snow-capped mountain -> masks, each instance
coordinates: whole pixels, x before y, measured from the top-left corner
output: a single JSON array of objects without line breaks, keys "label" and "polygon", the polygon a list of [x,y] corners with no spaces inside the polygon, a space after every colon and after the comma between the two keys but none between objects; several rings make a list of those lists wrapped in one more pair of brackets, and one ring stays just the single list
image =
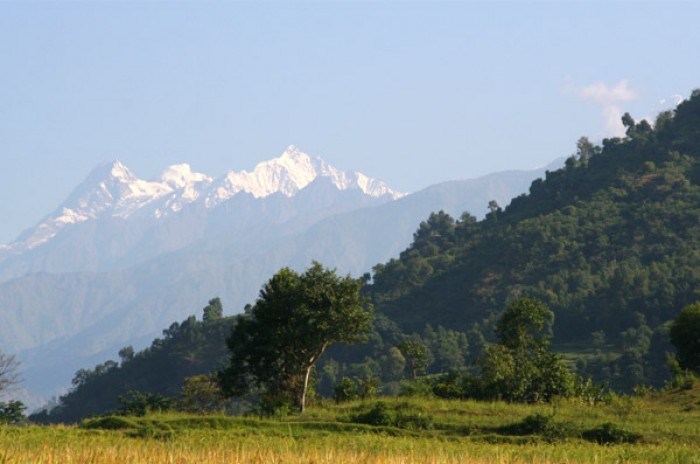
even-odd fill
[{"label": "snow-capped mountain", "polygon": [[216,182],[207,196],[205,202],[207,207],[215,206],[240,192],[246,192],[257,198],[263,198],[275,193],[280,193],[288,197],[294,195],[319,177],[329,178],[338,190],[359,189],[365,194],[376,198],[387,196],[396,199],[404,195],[390,189],[384,182],[372,179],[359,172],[349,173],[339,170],[328,164],[320,158],[312,158],[291,144],[280,157],[275,159],[258,164],[252,172],[230,172]]},{"label": "snow-capped mountain", "polygon": [[216,179],[200,173],[193,172],[188,164],[180,164],[168,167],[157,179],[148,181],[138,178],[128,168],[118,161],[103,164],[94,169],[83,182],[56,211],[46,217],[35,227],[25,232],[14,242],[0,249],[0,258],[37,248],[54,239],[67,226],[103,218],[136,219],[162,219],[180,212],[189,205],[210,209],[215,208],[243,192],[258,200],[277,193],[291,198],[319,178],[327,178],[338,191],[356,190],[371,198],[396,199],[404,195],[391,189],[383,182],[370,178],[359,172],[349,173],[339,170],[328,164],[320,158],[312,158],[292,145],[277,158],[260,163],[250,172],[230,172]]},{"label": "snow-capped mountain", "polygon": [[409,244],[416,228],[431,212],[443,210],[456,217],[466,210],[481,218],[490,199],[504,205],[546,171],[507,172],[465,181],[446,182],[394,201],[399,195],[384,184],[358,173],[345,173],[290,146],[279,158],[258,164],[251,172],[230,173],[215,179],[193,171],[187,164],[172,166],[153,180],[141,180],[118,161],[97,167],[60,207],[10,245],[12,253],[0,259],[0,350],[17,355],[21,362],[26,387],[35,394],[54,395],[69,384],[74,372],[115,356],[120,348],[132,344],[137,350],[147,345],[163,328],[192,314],[212,297],[220,296],[228,313],[239,312],[246,303],[252,303],[262,283],[283,266],[301,270],[314,260],[356,276],[395,256]]}]

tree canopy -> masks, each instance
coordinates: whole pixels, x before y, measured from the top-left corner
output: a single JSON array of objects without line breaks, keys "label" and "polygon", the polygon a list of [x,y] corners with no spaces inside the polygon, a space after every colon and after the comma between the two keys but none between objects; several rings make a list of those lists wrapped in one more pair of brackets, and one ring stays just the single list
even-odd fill
[{"label": "tree canopy", "polygon": [[311,370],[328,347],[337,342],[353,343],[362,340],[368,330],[373,316],[371,308],[359,294],[363,280],[337,276],[335,271],[326,269],[318,262],[314,262],[311,267],[301,274],[287,268],[282,269],[264,285],[256,302],[246,313],[240,316],[227,342],[231,355],[229,367],[223,371],[221,377],[225,392],[231,395],[241,395],[256,388],[261,389],[264,397],[276,404],[286,401],[304,411]]},{"label": "tree canopy", "polygon": [[671,341],[676,349],[677,353],[677,357],[680,367],[700,374],[700,302],[696,302],[683,308],[679,315],[672,323],[670,329],[670,333]]},{"label": "tree canopy", "polygon": [[550,350],[550,338],[546,329],[552,324],[554,315],[541,301],[528,298],[518,298],[506,307],[496,325],[496,332],[500,340],[499,344],[487,346],[484,355],[479,362],[485,389],[493,395],[510,401],[525,402],[551,401],[555,396],[565,396],[570,393],[573,383],[573,378],[560,356]]}]

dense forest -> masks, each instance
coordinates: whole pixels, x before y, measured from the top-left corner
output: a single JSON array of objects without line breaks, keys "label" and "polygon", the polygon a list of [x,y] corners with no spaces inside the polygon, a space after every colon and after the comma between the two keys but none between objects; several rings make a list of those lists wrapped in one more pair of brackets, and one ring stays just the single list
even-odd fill
[{"label": "dense forest", "polygon": [[[465,212],[459,219],[437,211],[418,226],[412,245],[389,263],[379,264],[366,276],[362,293],[373,302],[376,318],[366,343],[330,346],[315,367],[315,391],[327,398],[348,385],[358,391],[372,389],[390,395],[406,387],[402,381],[416,377],[474,371],[487,346],[497,338],[499,320],[505,307],[523,296],[543,302],[554,314],[554,324],[549,327],[553,348],[563,354],[573,372],[624,391],[639,385],[662,385],[669,377],[666,354],[673,351],[669,337],[670,323],[684,307],[700,299],[700,90],[671,112],[660,113],[653,126],[646,121],[637,122],[625,114],[626,138],[605,139],[599,147],[582,137],[565,167],[533,182],[528,194],[516,198],[504,209],[494,202],[483,206],[491,211],[482,222]],[[113,361],[76,373],[72,389],[60,399],[56,409],[33,416],[40,421],[70,421],[118,407],[117,398],[131,390],[178,396],[185,378],[222,369],[227,359],[226,337],[230,334],[237,317],[223,317],[220,304],[216,298],[204,310],[202,322],[193,317],[164,331],[164,338],[155,340],[150,348],[136,354],[128,347],[120,352],[121,362]]]}]

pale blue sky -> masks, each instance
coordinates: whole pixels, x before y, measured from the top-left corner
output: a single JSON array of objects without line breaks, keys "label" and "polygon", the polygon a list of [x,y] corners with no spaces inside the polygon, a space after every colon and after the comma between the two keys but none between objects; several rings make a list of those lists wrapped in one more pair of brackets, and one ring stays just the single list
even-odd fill
[{"label": "pale blue sky", "polygon": [[12,2],[0,2],[0,242],[8,242],[55,208],[97,163],[118,158],[141,178],[153,178],[169,165],[188,161],[194,169],[216,177],[229,170],[253,169],[256,162],[275,157],[291,143],[343,169],[358,170],[388,182],[395,189],[412,192],[441,181],[472,177],[509,168],[532,168],[573,152],[576,139],[584,134],[596,140],[613,134],[619,111],[629,111],[634,117],[655,116],[662,100],[700,88],[700,2],[346,2]]}]

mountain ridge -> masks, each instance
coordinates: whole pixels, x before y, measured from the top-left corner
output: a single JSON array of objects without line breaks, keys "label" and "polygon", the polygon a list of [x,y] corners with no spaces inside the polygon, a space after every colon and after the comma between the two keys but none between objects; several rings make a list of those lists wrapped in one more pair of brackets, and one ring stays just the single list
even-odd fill
[{"label": "mountain ridge", "polygon": [[312,158],[291,144],[279,157],[258,163],[252,171],[230,172],[216,178],[201,173],[193,172],[189,164],[185,163],[169,166],[155,179],[148,181],[139,178],[118,160],[102,163],[93,169],[58,208],[46,216],[35,226],[21,233],[16,240],[0,247],[0,261],[10,255],[40,247],[56,237],[65,227],[109,216],[128,220],[133,217],[145,216],[159,219],[180,212],[183,208],[193,205],[209,209],[217,207],[238,194],[247,193],[258,199],[279,193],[288,197],[294,196],[319,177],[329,177],[338,190],[356,189],[373,198],[387,197],[394,200],[406,194],[393,190],[384,182],[369,177],[359,172],[348,173],[337,169],[318,157]]}]

